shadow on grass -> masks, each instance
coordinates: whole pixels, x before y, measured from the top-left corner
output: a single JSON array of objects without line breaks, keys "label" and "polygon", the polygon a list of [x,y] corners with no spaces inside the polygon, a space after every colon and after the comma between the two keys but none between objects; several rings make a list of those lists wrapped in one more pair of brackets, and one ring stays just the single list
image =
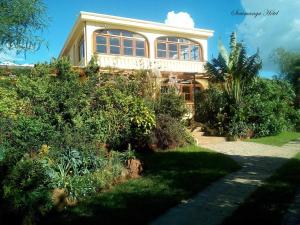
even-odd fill
[{"label": "shadow on grass", "polygon": [[61,213],[53,213],[48,215],[42,222],[42,224],[128,224],[132,225],[137,224],[146,224],[164,212],[171,207],[179,203],[183,200],[191,198],[195,194],[219,178],[241,168],[230,158],[221,154],[205,151],[192,151],[188,152],[178,151],[170,151],[145,154],[140,156],[144,164],[145,171],[143,177],[120,184],[114,187],[110,190],[92,197],[74,208]]}]

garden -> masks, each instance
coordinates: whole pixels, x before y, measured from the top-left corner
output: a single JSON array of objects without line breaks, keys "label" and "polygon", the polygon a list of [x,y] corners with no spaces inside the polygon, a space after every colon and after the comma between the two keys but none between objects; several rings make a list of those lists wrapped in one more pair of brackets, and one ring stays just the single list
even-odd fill
[{"label": "garden", "polygon": [[[38,64],[32,69],[1,70],[0,89],[1,96],[0,103],[0,118],[1,216],[2,220],[14,224],[70,223],[87,221],[94,222],[102,216],[104,224],[114,224],[120,221],[126,224],[134,224],[124,218],[128,215],[137,215],[136,224],[145,224],[169,208],[192,196],[215,180],[238,169],[238,165],[226,156],[193,146],[194,141],[186,129],[186,123],[182,119],[186,112],[184,100],[175,90],[171,89],[165,93],[155,93],[155,84],[152,80],[150,71],[137,71],[132,75],[124,75],[99,72],[99,67],[93,58],[88,67],[81,69],[72,67],[68,59],[63,58],[43,64]],[[119,216],[115,216],[117,211]]]},{"label": "garden", "polygon": [[[294,55],[287,57],[288,52],[282,53],[283,50],[278,49],[274,56],[281,69],[282,76],[271,79],[262,78],[258,75],[262,65],[258,52],[248,57],[244,43],[237,41],[236,33],[232,33],[230,39],[230,51],[227,51],[221,41],[219,44],[219,56],[207,63],[206,67],[210,82],[209,88],[199,93],[195,97],[196,111],[195,120],[201,123],[206,135],[225,136],[230,140],[257,138],[269,136],[275,136],[286,131],[286,136],[290,136],[296,138],[300,135],[295,132],[300,130],[300,112],[298,104],[299,92],[299,88],[298,73],[290,68],[297,68],[298,59]],[[287,137],[286,140],[292,140]]]}]

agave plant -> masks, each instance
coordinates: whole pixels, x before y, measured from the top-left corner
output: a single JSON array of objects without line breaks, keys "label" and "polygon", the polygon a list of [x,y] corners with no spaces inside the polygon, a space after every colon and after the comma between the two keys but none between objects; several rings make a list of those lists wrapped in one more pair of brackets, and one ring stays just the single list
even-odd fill
[{"label": "agave plant", "polygon": [[216,82],[222,84],[230,99],[235,104],[239,104],[241,100],[242,91],[246,84],[252,81],[257,75],[260,69],[262,64],[260,59],[258,50],[253,56],[247,57],[246,49],[243,43],[238,43],[236,39],[236,33],[232,32],[230,39],[230,54],[226,49],[221,41],[219,41],[219,53],[218,58],[212,59],[211,64],[209,61],[206,65],[207,74],[210,78],[211,82]]}]

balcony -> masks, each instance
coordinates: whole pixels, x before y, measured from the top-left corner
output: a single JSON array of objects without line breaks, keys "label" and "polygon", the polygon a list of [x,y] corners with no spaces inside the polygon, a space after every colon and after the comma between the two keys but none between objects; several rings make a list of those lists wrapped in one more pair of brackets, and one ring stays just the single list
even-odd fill
[{"label": "balcony", "polygon": [[204,62],[186,61],[175,60],[159,59],[153,59],[138,57],[118,56],[110,55],[98,54],[98,64],[102,67],[111,67],[123,69],[151,69],[156,68],[162,71],[178,72],[203,73],[204,71]]}]

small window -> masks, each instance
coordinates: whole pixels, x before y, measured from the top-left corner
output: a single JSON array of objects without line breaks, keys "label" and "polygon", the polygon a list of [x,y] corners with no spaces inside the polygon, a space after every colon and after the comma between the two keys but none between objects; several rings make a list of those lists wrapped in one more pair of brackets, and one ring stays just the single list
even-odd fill
[{"label": "small window", "polygon": [[84,51],[84,38],[81,38],[80,42],[79,40],[79,52],[78,50],[79,54],[79,62],[83,59],[85,54],[84,53],[85,49]]},{"label": "small window", "polygon": [[190,86],[182,86],[182,95],[183,95],[185,100],[188,101],[192,101],[192,95]]}]

